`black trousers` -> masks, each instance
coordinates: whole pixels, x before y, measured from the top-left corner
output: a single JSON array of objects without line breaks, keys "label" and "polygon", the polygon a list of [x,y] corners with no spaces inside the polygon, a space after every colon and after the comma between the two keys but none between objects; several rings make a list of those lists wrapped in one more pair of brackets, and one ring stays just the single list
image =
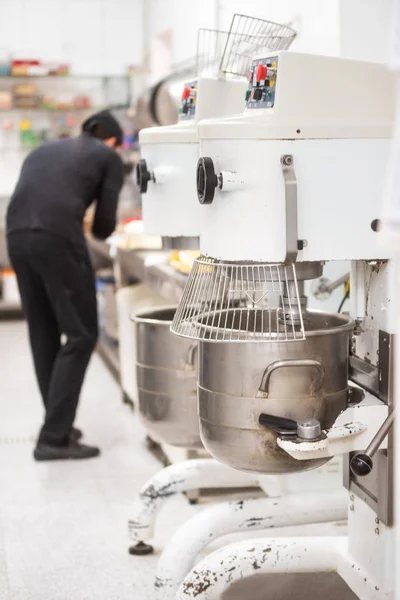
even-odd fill
[{"label": "black trousers", "polygon": [[17,277],[24,313],[28,323],[29,335],[36,374],[45,409],[45,420],[39,436],[39,442],[60,445],[67,443],[75,417],[81,389],[88,364],[96,343],[98,331],[95,280],[86,247],[76,248],[66,240],[42,230],[14,232],[8,235],[8,248],[10,259]]}]

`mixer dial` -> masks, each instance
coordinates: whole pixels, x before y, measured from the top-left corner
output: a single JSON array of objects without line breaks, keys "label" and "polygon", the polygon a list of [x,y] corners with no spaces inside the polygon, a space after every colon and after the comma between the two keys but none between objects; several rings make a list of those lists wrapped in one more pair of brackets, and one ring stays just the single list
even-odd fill
[{"label": "mixer dial", "polygon": [[148,170],[146,161],[144,159],[140,159],[136,166],[136,184],[141,194],[147,193],[148,183],[151,179],[151,174]]},{"label": "mixer dial", "polygon": [[200,204],[211,204],[214,199],[215,188],[218,187],[218,178],[215,172],[214,164],[212,159],[208,157],[202,157],[198,160],[197,169],[197,193]]}]

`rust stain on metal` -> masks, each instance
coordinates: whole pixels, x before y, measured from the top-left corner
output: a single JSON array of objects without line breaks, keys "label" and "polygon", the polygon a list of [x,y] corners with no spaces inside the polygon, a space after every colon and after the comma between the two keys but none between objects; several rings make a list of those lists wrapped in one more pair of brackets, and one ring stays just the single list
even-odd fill
[{"label": "rust stain on metal", "polygon": [[168,483],[158,487],[154,485],[150,485],[147,489],[142,495],[142,499],[153,501],[159,498],[166,498],[171,496],[175,494],[177,490],[171,489],[183,483],[184,479],[179,480],[172,480]]},{"label": "rust stain on metal", "polygon": [[265,521],[264,520],[263,518],[254,518],[256,517],[246,520],[245,525],[246,527],[250,528],[255,526],[261,522]]},{"label": "rust stain on metal", "polygon": [[208,571],[197,573],[199,572],[193,572],[194,580],[184,583],[183,586],[184,593],[196,597],[203,593],[212,586],[212,578],[216,582],[217,580],[216,573],[212,573],[209,569]]},{"label": "rust stain on metal", "polygon": [[[262,568],[262,566],[266,561],[268,557],[268,555],[272,550],[271,546],[261,551],[264,553],[262,557],[258,560],[256,559],[251,563],[254,570],[258,570]],[[279,560],[279,551],[277,557]]]},{"label": "rust stain on metal", "polygon": [[161,589],[167,585],[167,581],[158,577],[156,577],[154,586],[155,586],[156,589]]}]

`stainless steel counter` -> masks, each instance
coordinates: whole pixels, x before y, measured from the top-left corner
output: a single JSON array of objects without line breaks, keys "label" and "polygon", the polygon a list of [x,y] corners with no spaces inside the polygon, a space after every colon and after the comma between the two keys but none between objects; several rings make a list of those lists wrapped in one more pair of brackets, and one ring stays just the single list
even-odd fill
[{"label": "stainless steel counter", "polygon": [[154,256],[161,257],[169,254],[162,251],[141,251],[118,249],[116,260],[118,270],[117,277],[120,286],[128,285],[132,279],[137,279],[146,284],[168,301],[174,303],[179,302],[187,280],[187,275],[180,273],[167,264],[151,264],[151,260]]},{"label": "stainless steel counter", "polygon": [[105,241],[101,241],[94,238],[90,236],[87,237],[87,242],[89,253],[94,270],[96,271],[100,269],[112,268],[112,260],[110,256],[110,247]]}]

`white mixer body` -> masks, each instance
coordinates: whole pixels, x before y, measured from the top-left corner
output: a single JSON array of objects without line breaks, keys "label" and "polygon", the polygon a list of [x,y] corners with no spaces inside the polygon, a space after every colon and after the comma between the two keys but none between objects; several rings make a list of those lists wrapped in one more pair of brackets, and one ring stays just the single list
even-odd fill
[{"label": "white mixer body", "polygon": [[[308,261],[387,258],[387,250],[382,247],[379,234],[370,226],[379,217],[382,191],[389,149],[394,110],[393,78],[384,65],[338,58],[282,52],[253,61],[245,111],[242,115],[224,119],[202,120],[198,126],[201,157],[208,157],[213,161],[217,183],[212,201],[202,205],[201,249],[204,254],[223,260],[285,262],[287,247],[286,228],[285,180],[282,173],[281,156],[293,156],[293,167],[297,185],[297,224],[299,247],[297,261]],[[267,87],[260,87],[258,68],[266,79]],[[358,230],[354,236],[355,222]]]},{"label": "white mixer body", "polygon": [[152,128],[141,130],[139,137],[142,157],[146,162],[151,178],[146,192],[143,196],[143,217],[145,232],[167,237],[198,237],[200,233],[201,208],[197,200],[196,185],[194,175],[199,154],[199,148],[197,134],[197,122],[201,119],[236,114],[243,110],[245,90],[248,83],[242,81],[202,77],[190,84],[191,95],[189,99],[192,103],[187,114],[181,114],[179,123],[174,126]]},{"label": "white mixer body", "polygon": [[200,235],[199,223],[201,216],[201,205],[197,202],[196,189],[196,183],[193,175],[199,155],[199,149],[197,140],[190,143],[177,143],[141,144],[141,155],[148,165],[152,165],[155,180],[149,187],[147,194],[143,195],[143,218],[145,231],[150,234],[174,237],[182,236],[193,237]]},{"label": "white mixer body", "polygon": [[[235,140],[234,144],[223,140],[202,139],[200,146],[201,156],[213,157],[216,173],[233,171],[237,181],[236,188],[230,191],[216,190],[213,203],[201,207],[201,252],[217,259],[248,261],[284,262],[286,253],[285,185],[280,162],[282,155],[292,155],[297,182],[298,238],[307,244],[298,254],[297,261],[307,261],[387,258],[387,249],[380,244],[379,236],[370,226],[380,213],[380,202],[390,144],[388,139],[286,140]],[[358,225],[356,236],[353,228],[356,221]]]}]

